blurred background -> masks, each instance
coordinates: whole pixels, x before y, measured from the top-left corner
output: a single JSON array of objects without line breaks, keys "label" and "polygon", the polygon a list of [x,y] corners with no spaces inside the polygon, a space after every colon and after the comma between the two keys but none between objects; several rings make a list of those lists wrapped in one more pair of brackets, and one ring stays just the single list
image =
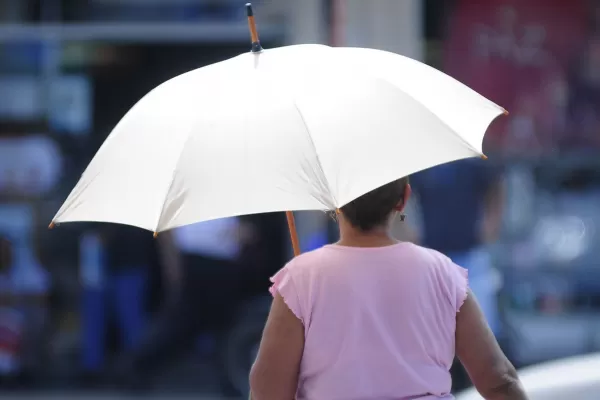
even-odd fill
[{"label": "blurred background", "polygon": [[[284,215],[271,214],[214,221],[181,228],[153,239],[150,232],[113,225],[67,224],[48,231],[47,225],[113,126],[148,90],[176,75],[250,50],[243,0],[0,0],[0,397],[19,393],[34,396],[98,394],[110,399],[118,393],[203,396],[216,399],[245,396],[247,378],[270,303],[268,278],[292,256]],[[600,351],[600,65],[600,0],[263,0],[254,2],[259,32],[264,48],[297,43],[314,43],[381,48],[419,59],[449,74],[508,109],[511,115],[495,122],[486,137],[486,174],[461,174],[439,168],[415,177],[416,196],[398,233],[401,237],[462,256],[477,254],[487,260],[481,282],[489,294],[491,323],[508,356],[519,367],[568,356]],[[303,251],[336,240],[336,224],[323,213],[305,211],[296,215]],[[464,204],[482,203],[481,213],[460,207],[437,218],[429,210],[447,210],[450,200]],[[483,226],[480,238],[463,228],[463,224]],[[456,389],[467,384],[459,370],[455,382]]]}]

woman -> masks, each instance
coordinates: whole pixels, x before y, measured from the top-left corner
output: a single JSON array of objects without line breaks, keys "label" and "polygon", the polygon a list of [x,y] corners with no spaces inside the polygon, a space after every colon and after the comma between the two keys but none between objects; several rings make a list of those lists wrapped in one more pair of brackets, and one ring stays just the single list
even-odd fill
[{"label": "woman", "polygon": [[407,178],[402,178],[366,194],[341,208],[339,213],[340,241],[295,258],[274,276],[272,291],[274,299],[257,358],[250,375],[251,392],[254,400],[325,399],[452,399],[450,368],[456,353],[465,366],[474,384],[485,399],[527,399],[515,370],[501,351],[481,312],[476,300],[469,289],[466,271],[438,252],[393,239],[389,233],[392,219],[402,211],[411,193]]}]

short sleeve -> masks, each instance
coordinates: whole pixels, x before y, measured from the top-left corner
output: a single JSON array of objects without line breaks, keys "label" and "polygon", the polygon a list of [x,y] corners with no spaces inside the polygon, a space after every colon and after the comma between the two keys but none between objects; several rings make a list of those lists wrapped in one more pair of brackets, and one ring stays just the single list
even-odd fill
[{"label": "short sleeve", "polygon": [[453,306],[456,312],[460,312],[459,311],[467,297],[468,291],[468,270],[459,266],[453,262],[449,260],[448,273],[450,282],[450,286],[451,300],[453,302]]},{"label": "short sleeve", "polygon": [[447,311],[452,313],[453,318],[461,308],[467,297],[469,288],[468,277],[468,270],[458,265],[445,255],[434,250],[429,250],[431,256],[433,261],[435,273],[435,279],[441,291],[445,305],[448,305]]},{"label": "short sleeve", "polygon": [[271,279],[272,285],[269,290],[274,297],[276,293],[280,294],[288,307],[294,314],[299,319],[304,323],[304,319],[301,311],[300,302],[295,284],[288,266],[286,266],[276,273]]}]

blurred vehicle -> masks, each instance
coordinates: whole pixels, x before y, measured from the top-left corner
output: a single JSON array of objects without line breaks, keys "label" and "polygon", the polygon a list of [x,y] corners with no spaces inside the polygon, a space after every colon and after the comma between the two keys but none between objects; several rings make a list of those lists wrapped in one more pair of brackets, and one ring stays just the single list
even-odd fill
[{"label": "blurred vehicle", "polygon": [[519,165],[512,168],[508,175],[509,193],[505,236],[496,249],[495,263],[504,274],[504,286],[501,294],[504,325],[503,345],[507,354],[516,366],[520,367],[558,358],[600,351],[600,279],[598,237],[600,222],[600,171],[595,163],[584,159],[574,160],[564,159],[544,166]]},{"label": "blurred vehicle", "polygon": [[[600,388],[600,353],[563,359],[526,368],[518,372],[530,400],[562,400],[567,399],[588,400],[597,399]],[[456,400],[478,400],[482,398],[473,387],[456,395]]]}]

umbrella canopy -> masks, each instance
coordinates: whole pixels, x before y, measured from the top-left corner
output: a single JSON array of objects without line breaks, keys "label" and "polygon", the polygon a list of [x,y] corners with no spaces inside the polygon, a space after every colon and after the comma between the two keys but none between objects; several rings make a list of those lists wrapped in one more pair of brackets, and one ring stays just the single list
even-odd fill
[{"label": "umbrella canopy", "polygon": [[80,180],[54,218],[53,222],[90,221],[122,223],[158,232],[192,223],[229,216],[288,210],[334,210],[380,186],[420,170],[454,160],[482,155],[482,141],[489,124],[505,110],[440,71],[412,59],[388,52],[362,48],[333,48],[322,45],[296,45],[249,53],[177,76],[157,87],[139,101],[116,126],[84,172]]}]

